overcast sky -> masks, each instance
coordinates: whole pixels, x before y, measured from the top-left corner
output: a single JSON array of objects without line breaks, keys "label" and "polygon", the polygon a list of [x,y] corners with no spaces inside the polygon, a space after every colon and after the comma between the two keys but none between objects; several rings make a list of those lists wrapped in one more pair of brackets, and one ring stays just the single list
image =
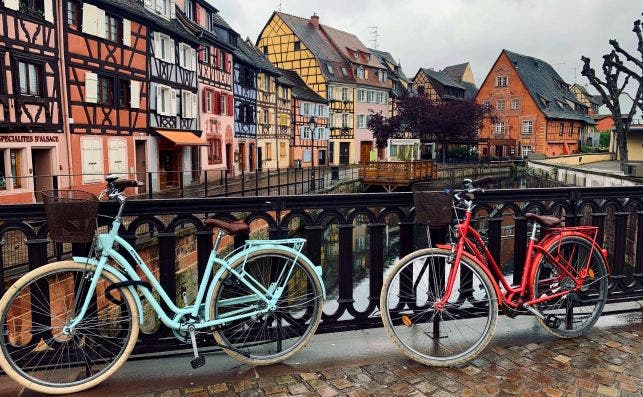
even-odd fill
[{"label": "overcast sky", "polygon": [[[281,11],[306,18],[315,13],[319,14],[321,23],[353,33],[368,47],[373,46],[370,26],[378,26],[378,48],[389,52],[400,61],[407,76],[412,79],[420,66],[440,70],[449,65],[465,62],[471,62],[476,83],[480,84],[503,48],[519,53],[540,58],[552,65],[568,83],[587,82],[580,74],[581,55],[589,56],[597,68],[603,54],[609,51],[609,38],[616,38],[623,47],[635,49],[635,34],[631,31],[633,21],[641,17],[643,2],[639,0],[391,0],[281,0]],[[254,41],[274,10],[279,8],[280,0],[210,0],[230,25],[244,38],[248,36]]]}]

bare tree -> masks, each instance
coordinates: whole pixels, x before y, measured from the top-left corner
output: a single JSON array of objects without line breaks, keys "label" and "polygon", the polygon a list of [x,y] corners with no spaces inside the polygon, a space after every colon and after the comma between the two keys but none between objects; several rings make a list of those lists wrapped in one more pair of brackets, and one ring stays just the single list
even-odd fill
[{"label": "bare tree", "polygon": [[[637,107],[643,108],[643,36],[641,30],[641,21],[637,19],[634,23],[633,31],[639,40],[637,50],[640,55],[640,59],[634,56],[622,48],[616,40],[609,40],[610,44],[613,48],[611,52],[603,56],[603,63],[602,67],[603,79],[599,77],[591,66],[590,59],[582,56],[583,65],[582,74],[599,93],[604,103],[610,111],[614,120],[614,132],[622,170],[628,159],[627,136]],[[631,109],[621,109],[620,95],[624,93],[631,79],[638,86],[629,92],[635,92]]]}]

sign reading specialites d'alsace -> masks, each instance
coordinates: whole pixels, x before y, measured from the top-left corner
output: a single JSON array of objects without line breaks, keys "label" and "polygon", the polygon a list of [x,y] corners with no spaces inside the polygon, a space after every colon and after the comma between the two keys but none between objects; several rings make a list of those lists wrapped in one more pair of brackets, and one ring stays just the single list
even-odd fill
[{"label": "sign reading specialites d'alsace", "polygon": [[41,143],[52,143],[59,142],[59,137],[54,135],[36,135],[32,136],[14,135],[0,135],[0,142],[23,143],[34,143],[32,142]]}]

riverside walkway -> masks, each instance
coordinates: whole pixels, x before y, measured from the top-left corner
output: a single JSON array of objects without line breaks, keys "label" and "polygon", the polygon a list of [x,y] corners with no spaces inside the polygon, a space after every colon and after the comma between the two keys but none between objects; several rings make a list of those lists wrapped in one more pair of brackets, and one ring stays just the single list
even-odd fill
[{"label": "riverside walkway", "polygon": [[[73,396],[182,397],[237,396],[251,397],[256,396],[452,396],[508,395],[539,396],[643,396],[643,327],[641,310],[627,314],[603,316],[587,336],[562,341],[545,333],[531,317],[521,317],[511,320],[501,316],[495,338],[487,349],[476,360],[459,368],[430,368],[409,360],[399,353],[382,329],[375,329],[318,335],[309,346],[286,363],[265,367],[252,367],[238,363],[219,352],[208,353],[206,366],[196,370],[190,369],[188,356],[157,357],[140,360],[132,359],[111,378],[92,390]],[[0,379],[0,396],[30,397],[39,395],[21,388],[3,375]]]}]

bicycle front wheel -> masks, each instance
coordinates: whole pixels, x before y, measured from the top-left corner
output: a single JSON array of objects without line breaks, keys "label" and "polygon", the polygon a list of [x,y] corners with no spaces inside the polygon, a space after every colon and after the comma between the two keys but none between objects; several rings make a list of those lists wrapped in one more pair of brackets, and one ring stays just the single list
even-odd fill
[{"label": "bicycle front wheel", "polygon": [[[451,251],[431,248],[416,251],[402,258],[389,272],[385,278],[380,299],[380,305],[383,323],[388,334],[403,353],[412,359],[427,365],[436,366],[451,366],[463,363],[473,358],[482,351],[489,342],[495,329],[498,315],[497,297],[493,285],[483,270],[463,256],[457,269],[453,267]],[[453,271],[457,272],[452,292],[443,309],[436,309],[435,304],[443,297],[449,275]]]},{"label": "bicycle front wheel", "polygon": [[[321,284],[313,268],[301,259],[286,251],[265,249],[254,252],[232,264],[232,268],[245,275],[245,279],[252,283],[257,282],[264,290],[269,290],[272,284],[279,282],[284,289],[275,309],[267,313],[228,322],[214,329],[214,337],[227,354],[240,361],[252,365],[266,365],[284,361],[303,348],[313,335],[318,327],[322,313],[323,296]],[[215,287],[213,301],[210,311],[211,318],[221,319],[232,316],[253,306],[258,310],[264,303],[249,287],[228,271]],[[291,272],[287,280],[280,279],[280,275],[286,275]],[[230,347],[236,350],[224,349]]]},{"label": "bicycle front wheel", "polygon": [[96,267],[69,261],[45,265],[24,275],[8,290],[0,302],[0,365],[7,375],[29,389],[48,394],[60,394],[73,393],[88,389],[100,383],[116,371],[127,359],[136,342],[139,330],[137,306],[131,293],[126,289],[115,289],[105,296],[105,289],[120,280],[108,273],[102,273],[89,308],[81,322],[71,331],[63,329],[74,316],[85,299]]},{"label": "bicycle front wheel", "polygon": [[586,275],[580,288],[576,288],[575,280],[563,273],[559,265],[553,263],[549,258],[545,257],[538,263],[533,284],[535,298],[542,298],[563,292],[570,292],[534,306],[544,315],[545,319],[537,317],[542,326],[549,332],[559,337],[566,338],[575,337],[581,335],[591,328],[601,315],[607,298],[608,290],[608,274],[605,261],[598,249],[588,239],[572,236],[568,236],[554,243],[547,251],[563,266],[576,273],[586,268]]}]

